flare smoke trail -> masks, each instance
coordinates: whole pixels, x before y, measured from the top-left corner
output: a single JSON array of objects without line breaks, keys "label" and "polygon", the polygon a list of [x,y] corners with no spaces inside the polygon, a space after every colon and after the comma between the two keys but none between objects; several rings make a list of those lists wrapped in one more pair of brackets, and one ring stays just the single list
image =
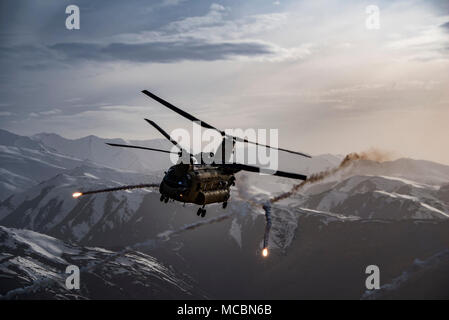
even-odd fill
[{"label": "flare smoke trail", "polygon": [[[287,192],[270,199],[264,203],[258,203],[250,199],[249,198],[245,188],[238,188],[239,195],[247,201],[254,207],[262,208],[265,211],[266,223],[263,242],[263,248],[268,249],[269,233],[272,225],[271,214],[271,204],[287,198],[291,196],[307,183],[314,183],[334,174],[340,170],[347,167],[353,162],[357,160],[371,160],[379,162],[385,161],[389,159],[389,155],[383,152],[373,149],[365,152],[347,154],[338,167],[337,167],[309,176],[308,179],[298,184],[293,186],[291,190]],[[229,214],[226,214],[213,218],[186,225],[176,230],[169,230],[157,236],[160,238],[168,238],[186,231],[195,229],[201,226],[223,221],[231,217],[233,213]],[[81,195],[113,191],[135,189],[135,188],[158,187],[160,184],[142,184],[140,185],[133,185],[107,189],[83,192]],[[247,181],[241,181],[242,186]]]},{"label": "flare smoke trail", "polygon": [[263,205],[263,208],[265,212],[266,219],[266,223],[264,237],[263,247],[264,249],[268,248],[269,233],[271,228],[271,203],[272,202],[268,201]]},{"label": "flare smoke trail", "polygon": [[142,184],[138,185],[130,185],[104,189],[88,191],[78,192],[73,193],[73,197],[76,198],[89,194],[93,194],[107,192],[136,189],[141,188],[154,188],[159,187],[159,184]]},{"label": "flare smoke trail", "polygon": [[352,163],[357,160],[370,160],[378,162],[386,161],[390,159],[390,155],[388,153],[374,149],[370,149],[369,151],[358,153],[353,153],[347,154],[338,167],[337,167],[311,175],[305,180],[300,183],[293,186],[291,190],[285,193],[279,195],[269,200],[271,203],[275,203],[281,200],[288,198],[294,194],[305,185],[309,183],[313,183],[324,179],[330,176],[347,167]]},{"label": "flare smoke trail", "polygon": [[[263,204],[262,203],[262,208],[264,209],[266,218],[266,224],[264,236],[264,241],[263,246],[264,250],[268,248],[269,233],[271,228],[271,204],[287,198],[291,196],[295,193],[307,183],[314,183],[334,174],[340,170],[349,166],[353,161],[360,160],[370,160],[374,161],[379,162],[385,161],[389,159],[389,155],[383,152],[373,149],[366,152],[356,153],[351,153],[345,156],[339,166],[313,175],[309,176],[307,180],[293,186],[291,190],[287,192],[270,199],[270,200]],[[248,201],[254,206],[260,207],[261,205],[260,203],[256,203],[251,200]],[[244,192],[239,190],[240,196]]]},{"label": "flare smoke trail", "polygon": [[195,229],[204,225],[206,225],[220,222],[230,218],[234,213],[232,211],[232,213],[220,215],[220,216],[212,218],[206,220],[202,220],[197,222],[185,225],[176,230],[169,230],[162,233],[158,235],[158,238],[162,238],[169,239],[170,236],[177,235],[186,231]]}]

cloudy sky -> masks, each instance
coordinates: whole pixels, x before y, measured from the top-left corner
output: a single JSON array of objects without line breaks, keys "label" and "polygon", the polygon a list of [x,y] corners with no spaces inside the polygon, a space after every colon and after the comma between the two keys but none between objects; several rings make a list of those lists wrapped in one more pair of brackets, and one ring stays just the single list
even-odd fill
[{"label": "cloudy sky", "polygon": [[[5,0],[0,3],[0,128],[20,134],[54,132],[72,139],[92,134],[107,138],[144,139],[161,137],[142,119],[147,116],[169,131],[179,127],[190,128],[190,123],[141,94],[141,89],[148,89],[209,123],[222,128],[278,128],[280,146],[314,154],[359,152],[373,147],[392,152],[396,157],[405,156],[449,164],[449,6],[448,0],[404,1],[263,1],[142,0],[120,1]],[[81,11],[80,30],[67,30],[65,8],[71,4],[78,5]],[[366,27],[368,5],[379,7],[380,28],[372,30]]]}]

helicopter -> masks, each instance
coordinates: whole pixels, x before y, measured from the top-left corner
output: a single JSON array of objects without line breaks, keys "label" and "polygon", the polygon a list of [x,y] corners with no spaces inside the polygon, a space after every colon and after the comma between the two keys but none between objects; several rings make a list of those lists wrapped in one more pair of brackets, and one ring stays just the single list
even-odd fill
[{"label": "helicopter", "polygon": [[[235,150],[235,142],[243,142],[294,154],[305,157],[312,158],[308,154],[262,144],[242,138],[230,135],[182,110],[147,90],[141,92],[169,109],[206,129],[211,129],[220,133],[222,140],[215,153],[207,153],[203,152],[193,155],[186,150],[165,131],[152,120],[146,119],[144,120],[157,130],[179,150],[178,152],[146,147],[125,144],[107,143],[109,146],[140,149],[179,155],[179,162],[167,170],[160,184],[147,184],[118,187],[114,188],[81,192],[75,192],[72,197],[77,198],[84,195],[102,192],[109,192],[121,190],[151,187],[159,187],[160,201],[166,203],[171,200],[199,205],[197,216],[205,217],[206,213],[205,205],[216,203],[222,203],[222,208],[226,209],[231,193],[231,187],[235,185],[235,174],[240,171],[257,172],[264,172],[264,168],[238,163],[229,162]],[[275,176],[295,179],[306,180],[307,176],[300,174],[281,171],[266,172]]]}]

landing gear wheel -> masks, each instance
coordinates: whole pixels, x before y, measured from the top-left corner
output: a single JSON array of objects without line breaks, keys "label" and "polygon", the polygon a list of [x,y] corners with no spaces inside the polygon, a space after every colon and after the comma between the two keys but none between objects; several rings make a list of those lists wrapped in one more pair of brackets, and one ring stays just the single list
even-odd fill
[{"label": "landing gear wheel", "polygon": [[167,203],[168,203],[169,199],[169,197],[165,197],[164,202]]},{"label": "landing gear wheel", "polygon": [[164,195],[161,195],[160,200],[161,202],[164,201]]},{"label": "landing gear wheel", "polygon": [[197,216],[200,216],[202,213],[202,208],[199,208],[197,212]]},{"label": "landing gear wheel", "polygon": [[223,201],[222,208],[225,209],[226,209],[228,203],[227,202],[226,200],[224,203]]},{"label": "landing gear wheel", "polygon": [[202,209],[201,217],[204,218],[206,214],[206,210],[204,209]]}]

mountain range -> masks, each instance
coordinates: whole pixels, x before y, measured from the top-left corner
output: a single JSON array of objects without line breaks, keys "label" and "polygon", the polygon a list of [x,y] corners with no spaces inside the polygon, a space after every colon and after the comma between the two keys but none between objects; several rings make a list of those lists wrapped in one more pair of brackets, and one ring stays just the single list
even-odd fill
[{"label": "mountain range", "polygon": [[[283,178],[249,173],[238,173],[228,209],[224,210],[218,205],[209,205],[206,218],[197,218],[195,206],[160,202],[158,190],[147,189],[90,195],[74,200],[71,195],[74,191],[118,186],[123,184],[158,183],[170,162],[166,155],[139,150],[112,148],[104,142],[129,143],[170,150],[170,145],[165,140],[128,141],[90,136],[74,140],[47,133],[27,137],[0,130],[0,161],[1,165],[0,196],[0,244],[2,251],[0,262],[0,294],[5,298],[32,298],[83,299],[109,297],[124,298],[287,298],[379,298],[424,297],[449,298],[449,279],[443,271],[448,264],[446,251],[449,247],[449,166],[423,160],[403,159],[379,162],[368,159],[355,160],[340,168],[344,155],[318,155],[307,161],[281,155],[281,166],[308,175],[324,171],[323,178],[300,186],[295,193],[272,205],[272,224],[269,243],[270,253],[267,259],[260,257],[265,221],[261,204],[292,189],[297,182]],[[86,286],[79,292],[69,291],[63,287],[62,267],[75,261],[86,271]],[[370,264],[380,265],[383,288],[374,294],[366,293],[364,268]],[[434,274],[438,275],[439,283],[428,284]],[[100,266],[89,268],[88,261],[98,262]],[[106,278],[104,270],[112,270]],[[163,270],[158,279],[156,270]],[[30,287],[37,290],[23,290]]]}]

